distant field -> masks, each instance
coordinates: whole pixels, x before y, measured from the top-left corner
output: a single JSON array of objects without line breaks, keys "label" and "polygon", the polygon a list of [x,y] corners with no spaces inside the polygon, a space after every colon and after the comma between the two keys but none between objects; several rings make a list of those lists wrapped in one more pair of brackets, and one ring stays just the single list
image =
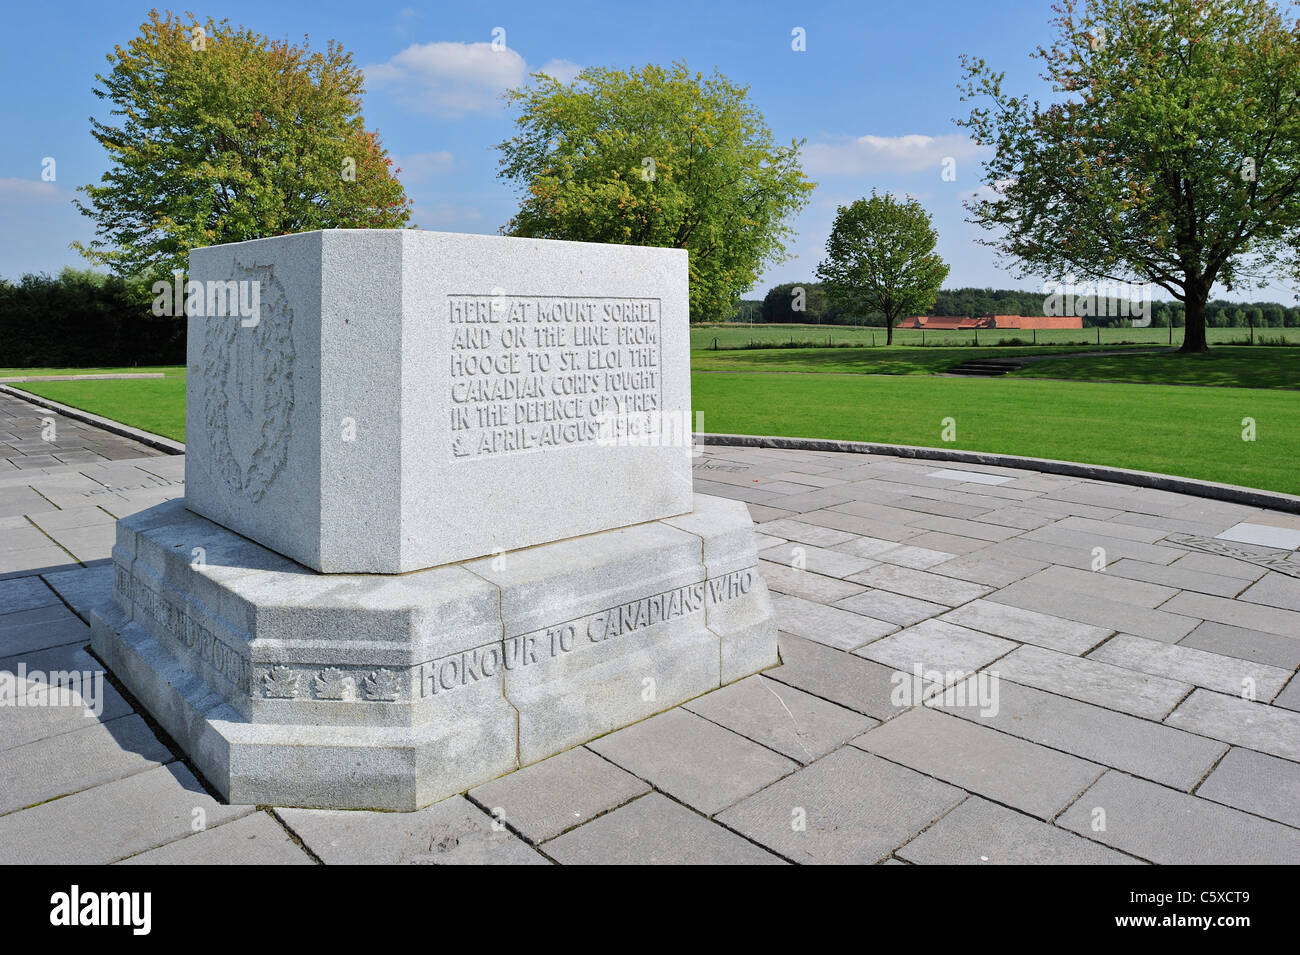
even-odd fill
[{"label": "distant field", "polygon": [[[716,337],[719,349],[740,348],[752,341],[765,342],[814,341],[824,344],[828,339],[833,343],[871,344],[884,345],[886,329],[848,326],[806,325],[725,325],[721,326],[692,326],[691,333],[691,349],[712,349]],[[895,329],[895,345],[921,345],[923,336],[926,346],[972,346],[978,336],[979,345],[997,345],[999,340],[1017,338],[1029,342],[1035,337],[1033,331],[1008,329],[987,329],[976,331],[925,331],[909,329]],[[1153,345],[1170,343],[1170,330],[1166,328],[1102,328],[1100,332],[1100,345],[1128,342]],[[1041,330],[1037,332],[1036,344],[1098,344],[1098,328],[1075,330]],[[1206,331],[1210,344],[1244,341],[1251,335],[1249,328],[1211,328]],[[1255,329],[1255,339],[1284,337],[1287,341],[1300,344],[1300,328]],[[1181,345],[1183,329],[1176,327],[1173,331],[1173,345]]]},{"label": "distant field", "polygon": [[1082,346],[1040,346],[989,348],[925,346],[921,347],[867,348],[818,348],[705,350],[692,353],[692,366],[695,371],[844,374],[926,375],[944,371],[960,363],[977,358],[1078,352],[1086,349]]}]

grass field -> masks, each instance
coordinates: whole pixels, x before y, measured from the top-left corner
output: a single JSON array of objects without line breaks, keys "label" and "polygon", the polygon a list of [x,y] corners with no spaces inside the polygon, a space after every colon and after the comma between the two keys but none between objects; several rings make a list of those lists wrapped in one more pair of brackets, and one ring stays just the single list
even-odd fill
[{"label": "grass field", "polygon": [[[781,343],[809,341],[871,345],[884,346],[885,329],[850,326],[802,325],[721,325],[717,326],[693,326],[691,330],[691,346],[693,350],[712,349],[716,337],[719,349],[742,348],[751,341]],[[980,346],[996,345],[1001,340],[1019,339],[1028,342],[1035,336],[1031,330],[987,329],[977,331],[925,331],[910,329],[895,329],[895,345],[921,345],[923,336],[925,346],[974,346],[977,334]],[[1100,345],[1128,343],[1153,345],[1170,344],[1170,330],[1166,328],[1104,328],[1100,330]],[[1098,329],[1089,328],[1076,330],[1038,330],[1036,342],[1040,345],[1088,344],[1098,346]],[[1250,334],[1249,328],[1211,328],[1206,331],[1210,344],[1246,341]],[[1282,338],[1300,345],[1300,328],[1255,329],[1256,340]],[[1172,342],[1176,346],[1182,343],[1182,329],[1174,328]]]},{"label": "grass field", "polygon": [[1288,348],[1220,346],[1205,354],[1160,353],[1050,359],[1035,362],[1014,373],[1016,378],[1054,378],[1255,388],[1300,389],[1300,351]]},{"label": "grass field", "polygon": [[92,368],[0,368],[0,378],[60,375],[161,373],[169,376],[184,375],[186,371],[185,366],[143,366]]},{"label": "grass field", "polygon": [[[1300,400],[1290,391],[1034,380],[941,378],[912,376],[702,373],[693,375],[693,406],[703,416],[702,427],[711,432],[815,437],[966,449],[1077,461],[1160,472],[1300,494],[1296,435],[1300,433]],[[947,444],[941,440],[942,418],[956,419],[956,440]],[[1242,441],[1242,418],[1256,419],[1257,440]]]},{"label": "grass field", "polygon": [[794,373],[877,374],[888,375],[927,375],[944,371],[963,362],[984,357],[1007,357],[1079,352],[1080,346],[1055,346],[988,348],[927,346],[923,348],[903,347],[868,349],[847,348],[767,349],[706,350],[692,353],[692,366],[695,371]]},{"label": "grass field", "polygon": [[[183,367],[177,369],[181,374],[159,379],[29,382],[14,387],[181,442],[185,440],[185,380]],[[80,373],[98,373],[87,369]]]}]

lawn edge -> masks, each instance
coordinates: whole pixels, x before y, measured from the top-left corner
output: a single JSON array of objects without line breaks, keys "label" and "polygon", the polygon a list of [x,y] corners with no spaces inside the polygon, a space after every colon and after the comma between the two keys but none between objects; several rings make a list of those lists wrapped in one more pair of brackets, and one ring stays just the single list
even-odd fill
[{"label": "lawn edge", "polygon": [[46,409],[58,412],[66,417],[93,425],[111,433],[128,438],[170,455],[181,455],[185,453],[185,445],[172,439],[107,418],[6,384],[0,384],[0,392]]},{"label": "lawn edge", "polygon": [[701,445],[750,447],[794,450],[871,454],[1016,468],[1160,490],[1300,514],[1300,496],[1278,492],[1178,476],[1109,466],[978,451],[850,441],[833,439],[705,433],[697,433],[694,440]]}]

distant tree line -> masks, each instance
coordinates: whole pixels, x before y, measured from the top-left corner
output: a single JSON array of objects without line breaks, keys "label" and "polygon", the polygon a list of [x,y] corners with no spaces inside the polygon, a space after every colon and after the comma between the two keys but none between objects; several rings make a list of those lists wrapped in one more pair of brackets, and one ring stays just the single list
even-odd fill
[{"label": "distant tree line", "polygon": [[[762,300],[741,300],[733,321],[745,323],[793,323],[881,326],[885,323],[882,315],[838,307],[831,302],[820,282],[782,283],[772,288]],[[1044,292],[1007,289],[958,288],[939,291],[935,304],[926,314],[935,315],[977,317],[990,314],[1015,315],[1045,315]],[[1300,327],[1300,306],[1287,306],[1272,302],[1243,303],[1215,300],[1206,304],[1206,316],[1209,327]],[[1158,300],[1151,303],[1152,327],[1184,327],[1184,303]],[[1100,315],[1083,317],[1084,327],[1121,327],[1131,325],[1130,318]]]},{"label": "distant tree line", "polygon": [[66,268],[56,277],[28,273],[16,282],[0,279],[0,367],[115,366],[185,363],[185,319],[152,315],[150,298],[141,285],[92,271]]}]

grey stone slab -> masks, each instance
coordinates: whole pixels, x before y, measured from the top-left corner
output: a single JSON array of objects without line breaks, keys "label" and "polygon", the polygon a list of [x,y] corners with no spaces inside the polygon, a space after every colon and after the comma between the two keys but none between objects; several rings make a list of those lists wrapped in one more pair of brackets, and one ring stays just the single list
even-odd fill
[{"label": "grey stone slab", "polygon": [[753,676],[685,703],[684,708],[802,764],[814,761],[854,736],[876,725],[877,721],[763,676]]},{"label": "grey stone slab", "polygon": [[1287,708],[1296,711],[1300,711],[1300,676],[1295,676],[1282,691],[1272,701],[1273,705]]},{"label": "grey stone slab", "polygon": [[1077,516],[1065,517],[1056,526],[1081,533],[1154,544],[1165,536],[1165,530],[1128,522],[1129,515],[1125,514],[1106,520],[1098,520]]},{"label": "grey stone slab", "polygon": [[275,809],[276,814],[320,860],[327,864],[414,864],[449,865],[498,864],[546,864],[546,858],[462,796],[455,796],[414,812],[381,812],[302,809]]},{"label": "grey stone slab", "polygon": [[1043,819],[1051,819],[1097,778],[1104,769],[1096,764],[921,705],[912,709],[853,740],[853,745]]},{"label": "grey stone slab", "polygon": [[780,519],[758,525],[757,530],[761,533],[784,539],[823,548],[828,548],[851,540],[856,536],[850,533],[819,525],[806,523],[793,519]]},{"label": "grey stone slab", "polygon": [[991,554],[986,550],[943,561],[929,567],[931,573],[947,576],[1000,588],[1031,575],[1047,567],[1046,563],[1000,554]]},{"label": "grey stone slab", "polygon": [[1239,595],[1237,599],[1293,611],[1300,611],[1300,579],[1276,573],[1270,572]]},{"label": "grey stone slab", "polygon": [[1185,646],[1285,669],[1293,669],[1300,664],[1300,642],[1290,637],[1214,622],[1205,622],[1197,627],[1192,633],[1178,642],[1178,646]]},{"label": "grey stone slab", "polygon": [[902,542],[921,535],[923,531],[898,522],[884,521],[859,516],[838,510],[826,509],[820,509],[799,514],[798,519],[803,522],[827,526],[862,536],[898,542]]},{"label": "grey stone slab", "polygon": [[0,581],[0,626],[4,626],[4,616],[59,603],[59,597],[39,577],[33,576]]},{"label": "grey stone slab", "polygon": [[1281,609],[1198,593],[1182,592],[1162,606],[1162,610],[1175,614],[1291,637],[1300,636],[1300,612]]},{"label": "grey stone slab", "polygon": [[991,594],[989,599],[1000,603],[1062,617],[1113,631],[1123,631],[1172,643],[1189,634],[1202,621],[1189,612],[1180,614],[1175,608],[1176,597],[1159,610],[1142,608],[1130,604],[1025,580]]},{"label": "grey stone slab", "polygon": [[968,799],[896,852],[898,856],[914,864],[951,865],[1141,865],[1138,860],[1032,817],[977,797]]},{"label": "grey stone slab", "polygon": [[[1192,552],[1184,555],[1170,565],[1172,568],[1235,578],[1245,581],[1255,581],[1264,575],[1266,568],[1243,561],[1215,554]],[[1247,585],[1243,582],[1242,589]]]},{"label": "grey stone slab", "polygon": [[1107,570],[1086,571],[1071,567],[1052,566],[1021,581],[1021,586],[1028,588],[1036,585],[1048,588],[1057,588],[1092,598],[1132,605],[1144,609],[1155,609],[1178,592],[1177,588],[1148,583],[1110,574]]},{"label": "grey stone slab", "polygon": [[[893,668],[862,659],[849,653],[783,633],[780,641],[782,666],[765,673],[770,678],[877,719],[887,719],[905,707],[894,703],[892,697],[898,682]],[[933,690],[938,685],[927,683],[924,689]]]},{"label": "grey stone slab", "polygon": [[832,549],[855,556],[866,558],[873,558],[885,552],[896,550],[903,546],[897,542],[880,538],[859,535],[855,535],[845,542],[835,545]]},{"label": "grey stone slab", "polygon": [[770,590],[820,603],[828,603],[865,591],[865,586],[805,570],[795,570],[783,564],[760,560],[759,571]]},{"label": "grey stone slab", "polygon": [[647,792],[650,788],[648,784],[584,747],[577,747],[470,790],[469,797],[534,845],[582,824]]},{"label": "grey stone slab", "polygon": [[94,722],[79,729],[0,751],[0,813],[9,812],[145,771],[172,760],[172,755],[138,715],[128,715],[104,723]]},{"label": "grey stone slab", "polygon": [[931,515],[912,522],[912,526],[924,528],[928,530],[986,542],[996,542],[1017,536],[1021,529],[957,518],[935,515]]},{"label": "grey stone slab", "polygon": [[795,569],[802,569],[833,577],[844,578],[873,566],[875,561],[815,546],[795,542],[781,544],[767,548],[759,553],[763,560],[782,564]]},{"label": "grey stone slab", "polygon": [[1241,522],[1217,535],[1218,539],[1243,543],[1254,544],[1286,550],[1294,550],[1300,547],[1300,529],[1248,522]]},{"label": "grey stone slab", "polygon": [[993,545],[982,539],[961,536],[943,532],[929,531],[909,540],[909,544],[918,548],[957,555],[972,553]]},{"label": "grey stone slab", "polygon": [[0,752],[109,721],[129,714],[132,708],[104,676],[103,668],[80,645],[70,644],[20,656],[0,659],[0,687],[8,687],[0,691]]},{"label": "grey stone slab", "polygon": [[956,555],[945,551],[906,544],[881,552],[878,556],[882,562],[915,569],[926,569],[949,560]]},{"label": "grey stone slab", "polygon": [[647,781],[663,792],[707,815],[713,815],[797,768],[797,763],[688,711],[676,708],[588,743],[595,752]]},{"label": "grey stone slab", "polygon": [[925,672],[937,671],[943,675],[943,684],[947,685],[989,665],[1018,647],[1014,642],[939,620],[927,620],[854,651],[857,655],[910,674],[918,667]]},{"label": "grey stone slab", "polygon": [[945,612],[948,608],[942,605],[882,590],[868,590],[861,594],[838,601],[833,606],[905,627]]},{"label": "grey stone slab", "polygon": [[1130,558],[1153,563],[1169,564],[1186,552],[1173,547],[1130,540],[1123,537],[1109,536],[1089,531],[1073,530],[1058,523],[1025,532],[1023,540],[1062,545],[1084,550],[1091,554],[1094,548],[1100,547],[1105,550],[1107,561]]},{"label": "grey stone slab", "polygon": [[1033,646],[1024,646],[999,660],[993,669],[1004,679],[1148,719],[1160,721],[1193,689],[1191,684],[1103,662]]},{"label": "grey stone slab", "polygon": [[187,768],[177,762],[156,768],[0,817],[0,855],[10,864],[62,864],[95,865],[112,862],[193,834],[194,821],[201,817],[210,828],[253,812],[252,806],[230,806],[216,802]]},{"label": "grey stone slab", "polygon": [[68,606],[83,619],[87,619],[90,609],[104,605],[112,601],[113,569],[111,563],[104,562],[93,566],[45,574],[44,578],[50,586]]},{"label": "grey stone slab", "polygon": [[1029,643],[1068,653],[1079,654],[1085,653],[1110,635],[1110,630],[1048,614],[1007,605],[983,598],[940,616],[941,621],[960,625],[1024,643]]},{"label": "grey stone slab", "polygon": [[1291,760],[1300,761],[1300,714],[1283,708],[1197,688],[1166,720],[1167,724],[1209,737]]},{"label": "grey stone slab", "polygon": [[314,865],[315,861],[289,837],[283,827],[266,812],[257,812],[131,857],[118,863],[124,865]]},{"label": "grey stone slab", "polygon": [[807,864],[869,864],[885,860],[894,850],[966,797],[961,790],[851,747],[844,747],[753,796],[719,816],[719,820],[736,831],[794,861]]},{"label": "grey stone slab", "polygon": [[983,597],[991,592],[991,587],[959,580],[945,576],[905,567],[882,564],[851,576],[853,582],[919,599],[952,607]]},{"label": "grey stone slab", "polygon": [[968,483],[997,485],[1010,482],[1013,478],[1003,475],[957,469],[945,469],[929,472],[927,476]]},{"label": "grey stone slab", "polygon": [[1290,675],[1289,670],[1197,649],[1183,644],[1172,645],[1126,634],[1118,634],[1088,654],[1090,659],[1226,693],[1240,694],[1249,686],[1253,685],[1258,699],[1269,701],[1279,692]]},{"label": "grey stone slab", "polygon": [[782,594],[773,594],[772,602],[778,629],[836,648],[847,650],[856,648],[898,629],[897,624],[850,611]]},{"label": "grey stone slab", "polygon": [[1110,577],[1123,577],[1185,590],[1189,590],[1226,597],[1232,597],[1238,594],[1246,584],[1239,578],[1199,571],[1183,566],[1181,560],[1169,565],[1152,564],[1130,559],[1122,559],[1110,564],[1105,571]]},{"label": "grey stone slab", "polygon": [[939,709],[1021,738],[1189,792],[1228,748],[1222,743],[1171,727],[1008,681],[998,681],[994,698],[994,713],[984,716],[988,708],[981,705],[975,688],[964,688],[965,698],[934,703]]},{"label": "grey stone slab", "polygon": [[1196,791],[1196,795],[1296,827],[1300,828],[1300,763],[1234,746]]},{"label": "grey stone slab", "polygon": [[728,830],[657,793],[650,794],[596,819],[545,844],[544,851],[561,864],[596,865],[745,865],[783,864],[784,860]]},{"label": "grey stone slab", "polygon": [[1163,864],[1219,865],[1230,864],[1279,864],[1294,865],[1300,862],[1300,830],[1295,829],[1118,772],[1108,772],[1058,819],[1058,825],[1147,860]]}]

